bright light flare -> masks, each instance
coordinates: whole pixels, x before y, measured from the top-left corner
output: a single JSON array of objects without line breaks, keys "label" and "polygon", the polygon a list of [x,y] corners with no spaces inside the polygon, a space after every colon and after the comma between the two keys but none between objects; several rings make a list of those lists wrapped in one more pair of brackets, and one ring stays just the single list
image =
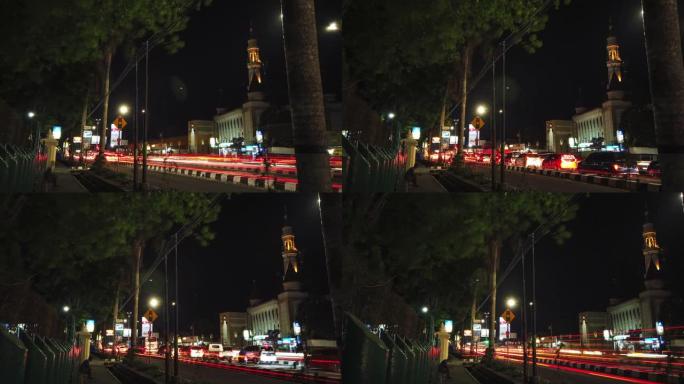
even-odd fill
[{"label": "bright light flare", "polygon": [[517,303],[516,299],[512,298],[508,298],[506,302],[507,307],[510,308],[515,308],[517,304]]},{"label": "bright light flare", "polygon": [[127,115],[129,112],[129,108],[128,106],[124,104],[119,107],[119,113],[122,115]]},{"label": "bright light flare", "polygon": [[325,28],[326,32],[336,32],[340,30],[340,27],[338,23],[339,22],[333,21]]},{"label": "bright light flare", "polygon": [[149,306],[154,309],[158,307],[160,303],[159,299],[155,297],[151,298],[150,298],[149,302]]},{"label": "bright light flare", "polygon": [[487,107],[483,105],[478,105],[476,109],[476,113],[478,116],[482,116],[486,114],[488,110]]}]

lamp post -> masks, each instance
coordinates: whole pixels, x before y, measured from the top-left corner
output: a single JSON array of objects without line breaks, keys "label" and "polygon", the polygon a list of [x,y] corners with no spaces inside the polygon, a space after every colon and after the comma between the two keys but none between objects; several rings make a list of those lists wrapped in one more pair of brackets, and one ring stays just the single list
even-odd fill
[{"label": "lamp post", "polygon": [[[509,358],[509,342],[511,330],[511,326],[510,322],[507,322],[506,347],[507,361]],[[517,300],[514,298],[510,297],[506,300],[506,304],[507,310],[515,308],[517,304]]]}]

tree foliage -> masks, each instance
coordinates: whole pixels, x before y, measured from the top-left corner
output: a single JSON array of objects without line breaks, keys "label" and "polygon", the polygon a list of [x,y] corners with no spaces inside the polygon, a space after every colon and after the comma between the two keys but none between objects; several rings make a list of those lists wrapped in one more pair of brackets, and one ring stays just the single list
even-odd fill
[{"label": "tree foliage", "polygon": [[426,2],[378,0],[349,0],[345,8],[345,53],[347,69],[352,81],[358,82],[361,95],[366,98],[377,111],[383,113],[390,110],[400,111],[407,123],[418,123],[428,127],[438,119],[445,93],[450,92],[453,102],[458,102],[460,83],[463,77],[463,60],[466,54],[480,58],[479,65],[484,65],[491,57],[498,42],[510,33],[522,31],[513,42],[522,43],[525,48],[531,51],[542,46],[537,33],[545,27],[547,20],[546,12],[538,12],[546,4],[547,0],[430,0]]},{"label": "tree foliage", "polygon": [[[382,198],[381,202],[368,205],[352,216],[363,217],[357,221],[349,217],[350,227],[346,227],[347,237],[351,240],[349,262],[345,264],[344,274],[346,279],[354,278],[354,283],[369,285],[385,284],[390,286],[415,308],[428,305],[435,310],[439,318],[463,319],[470,310],[476,279],[481,289],[485,284],[489,252],[488,245],[492,238],[497,238],[510,250],[517,250],[521,240],[542,223],[546,223],[554,240],[562,242],[570,235],[562,223],[574,218],[575,208],[570,196],[554,194],[530,193],[526,194],[496,194],[394,195]],[[368,267],[368,272],[360,277],[353,265],[359,263]]]},{"label": "tree foliage", "polygon": [[81,314],[101,318],[110,314],[116,286],[120,279],[119,269],[131,270],[130,256],[131,243],[139,238],[148,243],[165,236],[172,230],[198,216],[202,217],[194,232],[194,237],[204,245],[214,237],[208,226],[215,219],[218,211],[209,209],[210,199],[205,195],[181,193],[162,193],[153,195],[133,194],[101,194],[89,196],[72,195],[58,196],[26,196],[6,200],[0,211],[4,219],[0,222],[0,280],[5,284],[27,284],[56,307],[68,303]]}]

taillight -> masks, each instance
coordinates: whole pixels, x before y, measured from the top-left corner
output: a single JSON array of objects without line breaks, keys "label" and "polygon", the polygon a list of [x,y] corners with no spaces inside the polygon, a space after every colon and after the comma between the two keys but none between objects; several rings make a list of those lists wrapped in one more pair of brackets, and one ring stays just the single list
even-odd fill
[{"label": "taillight", "polygon": [[620,168],[619,164],[614,164],[613,167],[614,171],[619,171],[620,169]]}]

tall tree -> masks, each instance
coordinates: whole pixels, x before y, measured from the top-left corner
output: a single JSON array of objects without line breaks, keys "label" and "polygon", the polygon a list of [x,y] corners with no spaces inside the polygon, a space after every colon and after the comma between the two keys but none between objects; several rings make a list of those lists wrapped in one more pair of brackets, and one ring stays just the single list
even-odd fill
[{"label": "tall tree", "polygon": [[298,184],[300,192],[332,192],[332,178],[326,142],[326,125],[318,45],[314,0],[281,0],[283,20],[283,31],[289,95],[292,113],[293,134],[297,164]]},{"label": "tall tree", "polygon": [[670,191],[681,192],[684,188],[684,65],[682,59],[682,44],[677,0],[642,0],[649,72],[651,94],[654,107],[655,126],[660,160],[662,171],[662,185],[664,191]]}]

